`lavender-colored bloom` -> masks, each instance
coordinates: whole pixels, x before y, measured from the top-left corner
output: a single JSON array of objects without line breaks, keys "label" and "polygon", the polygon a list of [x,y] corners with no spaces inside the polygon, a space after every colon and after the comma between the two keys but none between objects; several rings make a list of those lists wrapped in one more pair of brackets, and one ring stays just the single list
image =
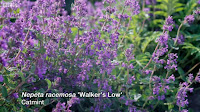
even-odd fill
[{"label": "lavender-colored bloom", "polygon": [[144,8],[143,11],[147,13],[149,13],[150,12],[150,8]]},{"label": "lavender-colored bloom", "polygon": [[194,15],[189,15],[185,17],[184,20],[184,21],[189,23],[190,24],[195,20]]},{"label": "lavender-colored bloom", "polygon": [[115,2],[115,0],[104,0],[103,3],[111,4]]},{"label": "lavender-colored bloom", "polygon": [[173,69],[177,70],[177,58],[178,58],[177,54],[172,53],[168,54],[168,56],[167,65],[163,68],[168,69]]},{"label": "lavender-colored bloom", "polygon": [[[184,34],[183,36],[182,34],[180,35],[179,36],[177,40],[177,44],[183,44],[185,40]],[[174,42],[176,39],[177,38],[173,38]]]},{"label": "lavender-colored bloom", "polygon": [[163,96],[158,96],[158,100],[164,100],[165,99],[165,95],[161,95]]},{"label": "lavender-colored bloom", "polygon": [[60,83],[61,81],[61,77],[57,77],[56,79],[55,77],[55,83]]},{"label": "lavender-colored bloom", "polygon": [[127,61],[129,61],[133,59],[134,59],[134,55],[132,54],[132,50],[133,49],[129,48],[125,51],[125,55],[127,59]]},{"label": "lavender-colored bloom", "polygon": [[191,73],[187,76],[189,76],[188,79],[189,82],[192,82],[194,78],[193,74]]},{"label": "lavender-colored bloom", "polygon": [[150,100],[154,100],[155,99],[154,96],[149,96],[148,99]]},{"label": "lavender-colored bloom", "polygon": [[0,48],[4,48],[2,49],[7,50],[8,46],[6,42],[4,40],[0,40]]},{"label": "lavender-colored bloom", "polygon": [[134,106],[129,106],[128,108],[129,112],[139,112],[141,111],[138,111],[136,107]]},{"label": "lavender-colored bloom", "polygon": [[132,63],[131,63],[128,68],[131,69],[135,68],[134,67]]},{"label": "lavender-colored bloom", "polygon": [[195,76],[195,81],[200,83],[200,69],[199,72],[198,71],[196,78]]},{"label": "lavender-colored bloom", "polygon": [[165,33],[161,35],[160,36],[156,41],[160,43],[161,46],[169,46],[167,44],[169,37],[170,36],[166,33],[168,32]]},{"label": "lavender-colored bloom", "polygon": [[168,18],[167,18],[163,27],[163,31],[164,30],[172,31],[174,22],[172,18],[172,16],[168,16]]},{"label": "lavender-colored bloom", "polygon": [[162,83],[160,82],[161,80],[159,77],[155,76],[153,76],[152,79],[153,83],[154,81],[153,90],[153,94],[155,95],[159,95],[160,89],[162,87]]},{"label": "lavender-colored bloom", "polygon": [[193,12],[198,15],[200,14],[200,8],[198,8]]},{"label": "lavender-colored bloom", "polygon": [[128,99],[128,101],[127,99],[125,105],[129,106],[127,105],[133,105],[131,104],[135,101],[133,100]]},{"label": "lavender-colored bloom", "polygon": [[122,64],[121,66],[125,68],[127,67],[127,64],[123,63]]},{"label": "lavender-colored bloom", "polygon": [[45,74],[47,69],[46,66],[44,59],[41,57],[37,60],[35,72],[40,78],[43,78],[43,74]]},{"label": "lavender-colored bloom", "polygon": [[143,72],[147,75],[151,73],[153,71],[151,70],[146,70]]},{"label": "lavender-colored bloom", "polygon": [[130,17],[126,14],[121,15],[123,14],[119,14],[118,17],[120,19],[124,19],[124,20],[129,18]]},{"label": "lavender-colored bloom", "polygon": [[168,79],[169,80],[175,81],[175,78],[173,73]]},{"label": "lavender-colored bloom", "polygon": [[65,75],[68,71],[68,70],[64,68],[64,73]]},{"label": "lavender-colored bloom", "polygon": [[19,96],[18,95],[18,93],[13,93],[13,96],[16,100]]},{"label": "lavender-colored bloom", "polygon": [[132,84],[132,81],[136,80],[135,79],[135,77],[133,76],[128,79],[128,84]]},{"label": "lavender-colored bloom", "polygon": [[179,112],[188,112],[188,110],[186,109],[184,109]]},{"label": "lavender-colored bloom", "polygon": [[7,66],[8,65],[7,60],[3,57],[5,56],[0,56],[0,62],[3,66]]},{"label": "lavender-colored bloom", "polygon": [[[167,47],[162,47],[155,52],[157,53],[153,53],[152,57],[154,62],[157,63],[164,64],[165,62],[165,60],[163,59],[159,59],[159,57],[163,56],[167,51],[168,53],[168,45],[165,46]],[[164,43],[162,44],[166,44],[168,43]]]},{"label": "lavender-colored bloom", "polygon": [[0,76],[0,82],[3,82],[4,80],[3,76],[1,74]]},{"label": "lavender-colored bloom", "polygon": [[56,109],[55,107],[52,112],[60,112],[64,110],[65,110],[66,106],[65,107],[65,103],[58,102],[56,105]]},{"label": "lavender-colored bloom", "polygon": [[176,104],[180,107],[186,107],[184,106],[188,105],[189,102],[188,101],[186,98],[187,98],[187,91],[193,92],[193,88],[189,88],[188,85],[188,83],[186,82],[182,83],[180,83],[180,88],[177,94],[177,103]]},{"label": "lavender-colored bloom", "polygon": [[73,104],[80,103],[80,99],[76,97],[72,97],[69,101],[67,101],[68,108],[70,108]]},{"label": "lavender-colored bloom", "polygon": [[147,5],[156,4],[156,0],[145,0],[145,1]]},{"label": "lavender-colored bloom", "polygon": [[200,4],[200,0],[196,3]]}]

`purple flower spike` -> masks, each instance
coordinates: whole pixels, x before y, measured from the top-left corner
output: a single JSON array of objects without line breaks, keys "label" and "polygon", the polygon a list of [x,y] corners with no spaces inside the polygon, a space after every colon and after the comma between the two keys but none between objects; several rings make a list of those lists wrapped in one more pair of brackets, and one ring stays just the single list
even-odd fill
[{"label": "purple flower spike", "polygon": [[3,82],[4,80],[3,76],[1,74],[0,76],[0,82]]},{"label": "purple flower spike", "polygon": [[189,24],[193,23],[195,19],[194,16],[195,15],[189,15],[185,17],[184,20],[184,21],[189,23]]}]

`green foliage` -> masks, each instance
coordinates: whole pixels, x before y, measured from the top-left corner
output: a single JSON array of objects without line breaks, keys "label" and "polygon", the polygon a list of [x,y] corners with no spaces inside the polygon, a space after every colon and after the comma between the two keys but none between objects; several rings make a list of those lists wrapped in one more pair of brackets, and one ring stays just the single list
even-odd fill
[{"label": "green foliage", "polygon": [[188,52],[190,52],[191,55],[194,55],[195,53],[195,58],[200,58],[200,48],[193,45],[194,44],[188,43],[185,42],[183,48],[184,49],[189,49]]},{"label": "green foliage", "polygon": [[155,4],[155,8],[162,10],[160,11],[155,11],[154,14],[162,16],[166,17],[165,18],[173,14],[174,13],[179,12],[184,10],[184,4],[180,3],[179,0],[157,0],[157,2],[159,2],[156,6]]},{"label": "green foliage", "polygon": [[50,89],[52,85],[51,81],[49,79],[45,79],[48,85],[48,89]]}]

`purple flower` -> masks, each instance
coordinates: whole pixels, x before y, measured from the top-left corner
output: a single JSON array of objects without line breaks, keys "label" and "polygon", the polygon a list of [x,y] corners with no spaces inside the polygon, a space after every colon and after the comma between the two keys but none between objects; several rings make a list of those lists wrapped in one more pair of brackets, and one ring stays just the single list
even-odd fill
[{"label": "purple flower", "polygon": [[189,76],[188,79],[189,82],[192,82],[194,78],[193,74],[191,73],[187,76]]},{"label": "purple flower", "polygon": [[127,59],[127,61],[129,61],[133,59],[134,59],[134,55],[132,54],[132,50],[133,49],[129,48],[125,51],[125,55]]},{"label": "purple flower", "polygon": [[196,78],[195,76],[195,81],[200,83],[200,69],[199,72],[198,71]]},{"label": "purple flower", "polygon": [[132,81],[136,80],[135,79],[135,77],[133,76],[128,79],[128,84],[132,84]]},{"label": "purple flower", "polygon": [[115,0],[104,0],[103,3],[111,4],[115,2]]},{"label": "purple flower", "polygon": [[176,104],[180,107],[186,107],[184,106],[188,105],[189,102],[188,101],[186,98],[189,97],[187,95],[187,91],[193,92],[193,88],[189,88],[188,85],[188,83],[186,82],[182,83],[180,83],[180,88],[177,94],[177,98],[176,96],[177,100]]},{"label": "purple flower", "polygon": [[150,12],[150,8],[144,8],[143,11],[147,13],[149,13]]},{"label": "purple flower", "polygon": [[153,71],[151,70],[146,70],[143,72],[147,75],[151,73]]},{"label": "purple flower", "polygon": [[184,21],[189,23],[190,24],[195,20],[194,15],[189,15],[185,17],[184,20]]},{"label": "purple flower", "polygon": [[128,99],[127,101],[126,99],[125,105],[128,105],[126,106],[131,105],[133,105],[131,104],[135,101],[133,100]]},{"label": "purple flower", "polygon": [[2,49],[7,50],[8,46],[6,42],[4,40],[0,40],[0,48],[4,48]]},{"label": "purple flower", "polygon": [[[185,40],[185,39],[184,35],[180,34],[182,35],[179,35],[177,42],[179,44],[183,44]],[[177,38],[173,38],[174,42],[176,39]]]},{"label": "purple flower", "polygon": [[159,95],[160,88],[162,87],[162,83],[160,82],[161,80],[159,77],[155,76],[153,76],[152,79],[153,83],[154,81],[153,90],[153,94],[155,95]]},{"label": "purple flower", "polygon": [[125,2],[125,6],[128,6],[132,8],[133,9],[134,9],[132,13],[134,14],[132,15],[136,15],[139,14],[140,10],[139,12],[140,8],[140,6],[138,1],[136,0],[126,0]]},{"label": "purple flower", "polygon": [[147,5],[156,4],[156,0],[145,0]]},{"label": "purple flower", "polygon": [[200,4],[200,0],[196,3]]},{"label": "purple flower", "polygon": [[155,99],[154,96],[149,96],[148,99],[151,100]]},{"label": "purple flower", "polygon": [[169,46],[167,44],[169,36],[167,33],[165,33],[161,35],[160,36],[156,41],[160,43],[162,47],[163,46]]},{"label": "purple flower", "polygon": [[61,77],[57,77],[55,80],[55,83],[60,83],[61,81]]},{"label": "purple flower", "polygon": [[19,96],[18,95],[18,93],[13,93],[13,96],[16,100]]},{"label": "purple flower", "polygon": [[3,76],[1,74],[0,76],[0,82],[3,82],[4,80]]},{"label": "purple flower", "polygon": [[164,30],[172,31],[174,22],[172,18],[172,16],[168,16],[168,18],[167,18],[163,27],[163,31]]},{"label": "purple flower", "polygon": [[56,109],[55,107],[52,112],[62,112],[60,111],[65,110],[66,106],[65,103],[58,102],[56,105]]},{"label": "purple flower", "polygon": [[195,10],[195,14],[199,15],[200,14],[200,10]]},{"label": "purple flower", "polygon": [[173,73],[168,79],[169,80],[175,81],[175,78]]},{"label": "purple flower", "polygon": [[0,56],[0,62],[3,66],[7,66],[8,65],[7,60],[3,57],[5,56]]},{"label": "purple flower", "polygon": [[134,67],[132,63],[131,63],[128,68],[131,69],[135,68]]},{"label": "purple flower", "polygon": [[127,64],[123,63],[122,64],[121,66],[125,68],[127,67]]},{"label": "purple flower", "polygon": [[158,100],[164,100],[165,99],[165,95],[161,95],[163,96],[158,96]]},{"label": "purple flower", "polygon": [[78,103],[80,103],[80,99],[76,97],[72,97],[69,101],[67,101],[68,108],[70,108],[73,104]]},{"label": "purple flower", "polygon": [[168,53],[167,65],[163,68],[168,69],[173,69],[177,70],[177,58],[178,58],[177,54],[171,53],[169,55]]},{"label": "purple flower", "polygon": [[188,112],[188,110],[186,109],[184,109],[179,112]]},{"label": "purple flower", "polygon": [[43,78],[43,74],[45,74],[47,69],[46,66],[45,62],[43,58],[44,57],[39,57],[39,58],[36,63],[36,67],[35,72],[38,76],[39,78]]}]

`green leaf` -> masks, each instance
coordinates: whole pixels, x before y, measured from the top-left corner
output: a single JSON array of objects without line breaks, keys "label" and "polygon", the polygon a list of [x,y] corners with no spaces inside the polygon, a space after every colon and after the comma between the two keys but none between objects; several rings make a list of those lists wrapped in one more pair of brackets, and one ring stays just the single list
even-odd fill
[{"label": "green leaf", "polygon": [[48,85],[48,89],[50,89],[52,84],[50,80],[49,79],[45,79]]},{"label": "green leaf", "polygon": [[46,50],[43,46],[39,51],[39,53],[43,54],[47,51]]},{"label": "green leaf", "polygon": [[7,90],[5,86],[2,86],[2,95],[3,97],[7,97],[8,95]]},{"label": "green leaf", "polygon": [[163,11],[158,11],[154,12],[154,14],[164,16],[166,17],[167,15],[167,13]]},{"label": "green leaf", "polygon": [[44,105],[48,105],[50,102],[50,100],[49,99],[45,99],[44,101]]},{"label": "green leaf", "polygon": [[183,49],[188,49],[191,54],[192,55],[196,54],[197,57],[199,57],[200,53],[200,48],[199,47],[195,47],[193,44],[189,43],[184,43]]},{"label": "green leaf", "polygon": [[4,25],[0,25],[0,31],[2,29]]},{"label": "green leaf", "polygon": [[22,79],[22,81],[25,81],[25,78],[22,72],[21,71],[18,73]]},{"label": "green leaf", "polygon": [[189,0],[185,7],[184,6],[185,11],[184,9],[185,14],[184,12],[185,15],[190,15],[196,6],[197,4],[197,0]]},{"label": "green leaf", "polygon": [[8,112],[7,108],[3,106],[0,107],[0,112]]},{"label": "green leaf", "polygon": [[20,13],[20,8],[19,8],[13,12],[15,13],[13,14],[17,14]]},{"label": "green leaf", "polygon": [[186,81],[186,77],[184,75],[185,73],[181,67],[178,67],[178,73],[179,73],[182,80]]}]

